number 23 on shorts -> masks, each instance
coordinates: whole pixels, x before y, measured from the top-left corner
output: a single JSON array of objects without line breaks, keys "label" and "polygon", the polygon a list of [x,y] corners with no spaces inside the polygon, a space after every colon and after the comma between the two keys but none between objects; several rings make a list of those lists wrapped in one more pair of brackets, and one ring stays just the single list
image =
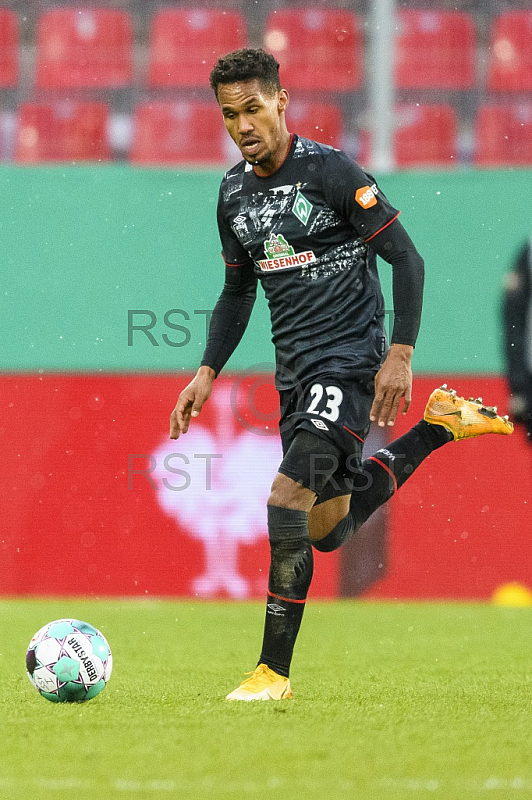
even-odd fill
[{"label": "number 23 on shorts", "polygon": [[339,408],[343,399],[343,391],[334,385],[324,387],[321,383],[314,383],[310,389],[311,401],[307,411],[309,413],[315,413],[333,422],[337,421],[339,416],[340,410]]}]

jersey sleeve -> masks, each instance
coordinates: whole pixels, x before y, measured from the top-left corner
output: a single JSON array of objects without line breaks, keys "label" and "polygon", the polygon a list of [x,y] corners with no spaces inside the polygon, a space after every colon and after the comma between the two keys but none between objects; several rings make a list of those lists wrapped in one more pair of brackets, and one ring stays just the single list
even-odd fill
[{"label": "jersey sleeve", "polygon": [[369,241],[398,217],[400,212],[391,205],[372,176],[365,172],[342,151],[334,150],[326,156],[324,167],[324,191],[328,203],[342,218],[348,220],[364,241]]},{"label": "jersey sleeve", "polygon": [[226,216],[223,201],[223,181],[220,188],[217,211],[217,220],[220,239],[222,247],[222,256],[226,264],[230,266],[245,265],[252,261],[248,252],[241,244],[231,227]]}]

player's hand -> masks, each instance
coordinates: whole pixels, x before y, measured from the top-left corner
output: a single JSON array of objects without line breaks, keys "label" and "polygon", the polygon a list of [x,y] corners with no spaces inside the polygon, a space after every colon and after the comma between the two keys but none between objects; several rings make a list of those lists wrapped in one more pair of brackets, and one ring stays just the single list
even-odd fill
[{"label": "player's hand", "polygon": [[375,378],[375,395],[370,414],[370,420],[377,423],[381,427],[394,425],[401,401],[403,398],[403,406],[402,413],[406,414],[411,404],[412,390],[412,379],[411,360],[413,347],[409,345],[392,344],[387,357],[384,363]]},{"label": "player's hand", "polygon": [[186,433],[188,430],[191,418],[198,416],[204,404],[211,394],[214,380],[216,376],[215,372],[209,367],[200,367],[196,375],[180,394],[175,407],[170,416],[170,439],[178,439],[180,435]]}]

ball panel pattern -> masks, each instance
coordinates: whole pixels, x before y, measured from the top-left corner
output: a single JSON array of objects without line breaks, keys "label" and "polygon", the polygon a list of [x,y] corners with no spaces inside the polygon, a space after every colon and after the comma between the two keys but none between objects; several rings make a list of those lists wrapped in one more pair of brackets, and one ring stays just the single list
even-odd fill
[{"label": "ball panel pattern", "polygon": [[45,638],[35,646],[35,652],[38,663],[45,665],[53,664],[57,662],[61,656],[61,650],[62,648],[61,641],[54,638]]},{"label": "ball panel pattern", "polygon": [[93,626],[80,620],[70,619],[61,619],[49,623],[41,628],[31,639],[26,656],[26,671],[31,682],[41,695],[52,702],[77,702],[89,700],[98,695],[104,688],[111,674],[112,668],[112,655],[105,637]]}]

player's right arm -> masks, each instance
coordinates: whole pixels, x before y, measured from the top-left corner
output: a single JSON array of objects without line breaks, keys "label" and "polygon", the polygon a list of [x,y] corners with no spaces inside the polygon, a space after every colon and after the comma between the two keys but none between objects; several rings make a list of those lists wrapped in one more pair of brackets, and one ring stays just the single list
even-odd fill
[{"label": "player's right arm", "polygon": [[212,368],[205,366],[200,366],[194,378],[180,394],[175,407],[170,416],[170,439],[177,439],[181,433],[187,433],[191,417],[197,417],[203,405],[210,396],[212,391],[212,387],[216,374]]},{"label": "player's right arm", "polygon": [[224,287],[212,313],[207,343],[201,363],[196,375],[181,393],[170,418],[170,438],[177,439],[181,433],[187,433],[191,418],[198,416],[203,405],[210,396],[214,381],[240,342],[249,321],[256,296],[257,281],[254,275],[252,261],[244,264],[226,266],[226,275]]},{"label": "player's right arm", "polygon": [[170,418],[170,438],[177,439],[181,433],[186,433],[192,417],[198,416],[203,405],[210,396],[215,379],[227,362],[240,342],[248,323],[256,297],[257,279],[254,273],[254,265],[248,253],[239,241],[225,217],[222,185],[219,196],[217,216],[218,226],[222,247],[222,254],[226,265],[224,287],[212,312],[207,343],[200,366],[196,375],[181,393]]}]

